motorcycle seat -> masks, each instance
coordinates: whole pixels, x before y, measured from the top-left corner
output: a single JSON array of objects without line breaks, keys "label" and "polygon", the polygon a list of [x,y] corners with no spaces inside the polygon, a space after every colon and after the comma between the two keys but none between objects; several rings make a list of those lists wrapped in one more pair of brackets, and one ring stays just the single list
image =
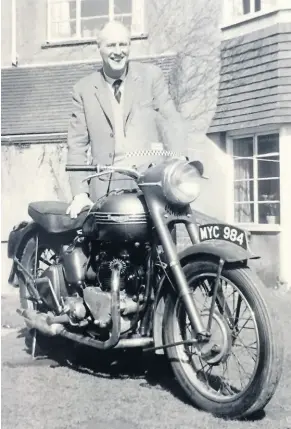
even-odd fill
[{"label": "motorcycle seat", "polygon": [[71,219],[69,215],[66,214],[66,211],[69,205],[68,203],[56,201],[39,201],[30,203],[28,207],[28,213],[33,220],[44,229],[48,232],[53,234],[62,233],[70,231],[76,230],[82,227],[84,221],[87,215],[89,208],[83,209],[81,213],[75,219]]}]

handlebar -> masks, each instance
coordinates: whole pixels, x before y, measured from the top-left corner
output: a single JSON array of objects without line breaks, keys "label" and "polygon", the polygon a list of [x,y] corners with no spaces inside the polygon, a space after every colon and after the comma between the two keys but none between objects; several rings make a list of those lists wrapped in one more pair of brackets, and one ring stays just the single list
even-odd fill
[{"label": "handlebar", "polygon": [[96,165],[66,165],[65,170],[66,171],[75,171],[82,172],[80,171],[91,172],[97,172],[98,170],[98,166]]},{"label": "handlebar", "polygon": [[[110,165],[99,165],[101,164],[93,165],[86,165],[66,165],[65,170],[73,172],[91,172],[95,173],[88,178],[98,177],[102,175],[115,172],[126,175],[134,179],[138,179],[142,175],[135,168],[131,168],[121,167]],[[124,158],[129,158],[133,156],[157,156],[176,157],[181,158],[181,156],[187,160],[189,159],[183,155],[174,152],[163,150],[145,150],[143,151],[129,152],[125,154]]]},{"label": "handlebar", "polygon": [[67,164],[65,168],[66,171],[91,172],[92,172],[96,173],[91,175],[87,178],[83,180],[85,181],[94,177],[98,177],[107,174],[115,172],[126,175],[134,179],[138,179],[141,175],[137,170],[133,168],[128,168],[115,166],[109,165],[111,166],[96,164],[98,165],[69,165]]}]

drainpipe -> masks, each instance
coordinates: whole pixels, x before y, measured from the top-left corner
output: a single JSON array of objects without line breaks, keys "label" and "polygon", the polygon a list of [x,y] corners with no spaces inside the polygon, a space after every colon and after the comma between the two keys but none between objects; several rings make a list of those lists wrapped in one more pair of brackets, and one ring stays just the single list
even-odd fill
[{"label": "drainpipe", "polygon": [[13,66],[17,66],[18,64],[16,40],[16,30],[17,32],[16,23],[16,0],[11,0],[11,35],[12,39],[11,56],[11,62]]},{"label": "drainpipe", "polygon": [[290,250],[291,236],[291,212],[290,195],[291,181],[290,170],[291,148],[290,142],[291,136],[291,125],[286,125],[280,129],[280,179],[281,221],[280,246],[280,280],[287,285],[287,290],[291,290]]}]

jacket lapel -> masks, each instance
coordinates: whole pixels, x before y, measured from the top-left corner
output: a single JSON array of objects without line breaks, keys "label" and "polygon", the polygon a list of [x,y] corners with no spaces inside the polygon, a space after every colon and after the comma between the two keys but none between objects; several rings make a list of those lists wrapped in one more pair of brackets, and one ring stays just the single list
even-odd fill
[{"label": "jacket lapel", "polygon": [[126,124],[132,109],[133,105],[141,79],[140,76],[135,73],[130,63],[129,62],[128,73],[125,81],[124,88],[124,99],[123,110],[124,130],[126,125]]},{"label": "jacket lapel", "polygon": [[[126,124],[133,106],[133,105],[141,79],[141,77],[135,73],[130,63],[129,62],[128,73],[125,81],[124,88],[124,94],[123,115],[124,129]],[[96,73],[94,85],[95,87],[95,94],[111,128],[114,129],[113,116],[113,112],[111,103],[109,95],[109,90],[108,85],[104,78],[102,74],[102,70],[100,68]]]},{"label": "jacket lapel", "polygon": [[95,94],[104,113],[110,126],[113,130],[113,114],[112,107],[110,99],[110,95],[108,85],[104,78],[103,78],[101,70],[98,70],[96,73],[95,84],[94,82],[95,90]]}]

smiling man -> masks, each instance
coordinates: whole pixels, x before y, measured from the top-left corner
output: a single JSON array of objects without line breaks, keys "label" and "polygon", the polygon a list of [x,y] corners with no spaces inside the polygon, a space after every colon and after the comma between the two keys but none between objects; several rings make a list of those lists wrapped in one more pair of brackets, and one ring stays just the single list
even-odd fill
[{"label": "smiling man", "polygon": [[[94,164],[115,164],[122,161],[123,155],[128,152],[143,150],[164,149],[180,151],[186,141],[186,135],[183,122],[171,98],[161,69],[155,65],[142,63],[135,61],[129,61],[130,45],[130,34],[125,26],[119,22],[113,21],[106,24],[99,34],[98,45],[102,61],[102,67],[98,70],[80,80],[73,88],[73,108],[70,120],[68,134],[68,164],[87,164],[90,153],[90,161]],[[111,182],[102,181],[94,178],[89,183],[85,180],[89,173],[75,172],[70,172],[69,176],[73,199],[68,209],[67,214],[74,218],[85,208],[114,188],[132,188],[132,181],[117,181],[115,176],[111,177]]]}]

